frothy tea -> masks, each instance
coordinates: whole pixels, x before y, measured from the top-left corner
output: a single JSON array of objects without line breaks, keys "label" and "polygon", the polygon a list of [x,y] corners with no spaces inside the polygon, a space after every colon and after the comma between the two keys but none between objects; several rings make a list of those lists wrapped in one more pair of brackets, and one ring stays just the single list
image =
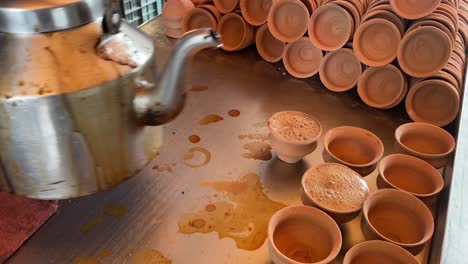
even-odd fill
[{"label": "frothy tea", "polygon": [[356,172],[340,164],[324,164],[306,172],[304,180],[305,190],[315,202],[324,208],[340,212],[345,212],[354,211],[360,209],[369,191],[367,185]]},{"label": "frothy tea", "polygon": [[290,111],[276,113],[270,120],[269,125],[271,130],[286,141],[301,142],[306,142],[314,140],[320,132],[320,126],[318,122],[313,118],[303,113]]}]

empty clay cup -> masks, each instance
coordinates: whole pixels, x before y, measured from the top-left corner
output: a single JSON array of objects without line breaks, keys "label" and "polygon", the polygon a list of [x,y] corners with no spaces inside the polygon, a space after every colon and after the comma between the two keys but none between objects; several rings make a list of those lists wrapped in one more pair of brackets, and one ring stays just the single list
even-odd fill
[{"label": "empty clay cup", "polygon": [[398,68],[390,64],[389,65],[378,67],[368,67],[361,76],[358,83],[358,93],[361,99],[369,106],[381,109],[387,109],[395,106],[401,102],[407,91],[407,82],[406,78]]},{"label": "empty clay cup", "polygon": [[432,236],[434,231],[434,221],[431,212],[425,204],[417,198],[403,191],[392,189],[381,189],[369,195],[364,203],[362,211],[363,215],[361,225],[364,236],[369,240],[376,239],[389,241],[404,248],[414,255],[420,253]]},{"label": "empty clay cup", "polygon": [[213,2],[215,6],[221,13],[225,14],[229,13],[233,11],[239,7],[239,0],[213,0]]},{"label": "empty clay cup", "polygon": [[317,166],[306,171],[302,178],[302,182],[301,195],[303,204],[320,208],[339,223],[349,222],[357,216],[361,210],[364,201],[369,193],[369,189],[366,183],[357,172],[341,164],[335,163],[325,163]]},{"label": "empty clay cup", "polygon": [[347,91],[355,87],[358,82],[362,72],[362,65],[350,48],[342,48],[341,49],[327,53],[322,61],[319,69],[320,79],[326,88],[335,92],[342,92]]},{"label": "empty clay cup", "polygon": [[349,13],[343,7],[333,4],[327,4],[318,8],[311,16],[308,26],[308,34],[310,39],[315,46],[326,51],[333,51],[341,48],[349,41],[354,26],[353,21]]},{"label": "empty clay cup", "polygon": [[164,4],[162,12],[163,18],[163,23],[165,27],[165,34],[170,37],[175,38],[179,38],[183,35],[182,22],[183,18],[190,10],[194,8],[194,4],[189,0],[169,0]]},{"label": "empty clay cup", "polygon": [[441,128],[430,124],[416,122],[414,123],[410,123],[404,124],[397,128],[395,132],[395,137],[398,145],[404,153],[406,153],[424,160],[429,163],[437,169],[443,167],[448,163],[449,157],[454,150],[456,145],[455,140],[448,132]]},{"label": "empty clay cup", "polygon": [[309,13],[305,5],[301,1],[297,0],[275,0],[270,10],[268,17],[268,22],[269,28],[272,34],[278,39],[285,42],[293,42],[303,37],[307,29],[308,22],[309,18]]},{"label": "empty clay cup", "polygon": [[287,71],[292,75],[297,78],[307,78],[312,76],[318,73],[321,61],[323,58],[323,52],[312,44],[306,36],[296,41],[288,44],[287,45],[282,56],[284,65]]},{"label": "empty clay cup", "polygon": [[455,120],[459,112],[460,106],[460,96],[456,88],[448,82],[442,80],[432,79],[428,79],[415,83],[410,89],[406,101],[406,109],[408,114],[413,121],[429,123],[440,127],[445,126]]},{"label": "empty clay cup", "polygon": [[232,51],[239,50],[245,48],[249,44],[251,38],[253,38],[253,31],[251,26],[245,22],[241,15],[234,13],[230,13],[223,16],[219,22],[217,30],[221,35],[223,44],[222,48],[227,51]]},{"label": "empty clay cup", "polygon": [[203,8],[201,5],[197,7],[192,9],[184,16],[182,23],[182,28],[184,32],[186,32],[194,29],[203,28],[217,28],[218,19],[222,16],[217,11],[213,11],[207,8]]},{"label": "empty clay cup", "polygon": [[341,232],[338,226],[330,216],[318,209],[307,206],[291,206],[282,209],[275,213],[271,218],[268,225],[268,246],[271,259],[275,264],[289,264],[312,263],[323,264],[332,262],[336,257],[341,249],[342,241]]},{"label": "empty clay cup", "polygon": [[314,151],[317,145],[316,142],[322,132],[321,124],[313,117],[304,113],[296,111],[284,111],[276,113],[270,118],[268,123],[270,131],[270,142],[271,146],[281,160],[288,163],[296,163],[304,157]]},{"label": "empty clay cup", "polygon": [[268,27],[268,24],[264,24],[257,30],[256,35],[256,48],[260,56],[265,60],[272,63],[280,61],[282,58],[284,49],[286,45],[283,41],[276,39],[271,33]]},{"label": "empty clay cup", "polygon": [[324,141],[325,149],[332,158],[338,162],[343,164],[364,175],[370,173],[374,168],[377,162],[382,158],[384,151],[384,147],[382,141],[374,134],[362,128],[347,126],[342,126],[331,129],[324,135]]},{"label": "empty clay cup", "polygon": [[343,261],[343,264],[368,264],[372,263],[385,264],[419,264],[418,260],[412,255],[409,252],[398,246],[389,242],[377,240],[373,240],[371,241],[366,241],[358,244],[350,249],[346,254]]},{"label": "empty clay cup", "polygon": [[377,186],[380,188],[393,188],[407,192],[415,196],[420,199],[428,205],[434,204],[436,195],[444,188],[444,181],[440,173],[432,166],[424,160],[412,156],[401,154],[392,154],[382,159],[379,165],[379,175],[377,179]]},{"label": "empty clay cup", "polygon": [[405,34],[400,44],[397,55],[399,64],[402,70],[409,75],[415,77],[428,77],[440,71],[447,63],[452,50],[452,46],[450,38],[440,29],[430,26],[424,26],[415,29]]},{"label": "empty clay cup", "polygon": [[255,1],[249,0],[239,0],[241,13],[245,20],[250,24],[254,26],[261,26],[267,21],[269,12],[271,7],[273,3],[273,0],[259,0]]},{"label": "empty clay cup", "polygon": [[389,0],[390,4],[397,14],[406,19],[412,20],[424,17],[428,15],[434,11],[437,7],[441,0],[426,0],[422,1],[418,0]]},{"label": "empty clay cup", "polygon": [[400,40],[401,42],[401,34],[398,28],[392,23],[384,19],[379,18],[367,21],[360,25],[355,35],[353,44],[354,52],[360,61],[365,64],[371,66],[383,66],[388,64],[394,60],[397,56]]}]

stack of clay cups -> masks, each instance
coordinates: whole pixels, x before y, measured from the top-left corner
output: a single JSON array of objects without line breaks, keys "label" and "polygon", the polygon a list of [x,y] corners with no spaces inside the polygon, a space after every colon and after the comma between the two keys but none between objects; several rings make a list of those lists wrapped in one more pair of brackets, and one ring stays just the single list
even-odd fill
[{"label": "stack of clay cups", "polygon": [[400,17],[410,20],[418,19],[426,16],[432,13],[437,7],[441,0],[432,0],[416,1],[394,0],[389,0],[390,3],[393,9]]},{"label": "stack of clay cups", "polygon": [[312,44],[308,38],[304,36],[306,32],[310,15],[318,8],[318,3],[314,0],[275,0],[268,17],[268,24],[270,31],[275,38],[285,43],[289,43],[283,50],[282,57],[285,68],[290,74],[298,78],[307,78],[315,75],[318,71],[320,63],[323,57],[323,52]]},{"label": "stack of clay cups", "polygon": [[220,12],[223,14],[227,14],[239,8],[239,0],[213,0],[213,2],[215,6],[218,10]]},{"label": "stack of clay cups", "polygon": [[273,3],[273,0],[258,0],[254,1],[250,0],[239,0],[240,11],[241,11],[243,17],[247,22],[253,26],[261,26],[267,22],[269,12]]},{"label": "stack of clay cups", "polygon": [[468,4],[465,0],[465,4],[463,4],[459,5],[458,9],[459,19],[459,34],[461,34],[463,42],[464,42],[464,48],[467,49],[468,49]]},{"label": "stack of clay cups", "polygon": [[223,49],[227,51],[234,51],[241,50],[247,47],[255,42],[255,36],[254,27],[253,27],[245,21],[239,12],[232,12],[234,13],[229,13],[223,16],[220,20],[217,27],[217,31],[221,34],[223,43]]},{"label": "stack of clay cups", "polygon": [[267,23],[259,28],[256,33],[256,48],[260,56],[266,61],[272,63],[277,62],[281,60],[283,55],[283,52],[286,46],[286,43],[274,37],[271,33]]},{"label": "stack of clay cups", "polygon": [[440,71],[447,63],[449,59],[456,40],[458,28],[458,13],[455,5],[448,2],[441,2],[435,11],[427,16],[413,21],[412,25],[406,31],[398,50],[398,61],[402,70],[411,76],[421,78],[431,76]]},{"label": "stack of clay cups", "polygon": [[410,82],[411,87],[406,100],[406,109],[412,121],[429,123],[441,127],[447,125],[456,119],[460,108],[460,101],[461,101],[463,70],[466,63],[466,54],[459,55],[455,49],[460,49],[461,43],[461,36],[457,36],[458,44],[454,44],[459,48],[454,48],[447,64],[439,71],[430,77],[424,78],[412,78]]},{"label": "stack of clay cups", "polygon": [[215,6],[207,4],[201,4],[194,8],[185,15],[183,19],[182,26],[183,31],[186,32],[194,29],[203,28],[212,28],[216,29],[218,22],[221,18],[221,14]]},{"label": "stack of clay cups", "polygon": [[278,39],[271,33],[267,22],[271,7],[273,3],[273,0],[262,0],[258,1],[244,0],[240,0],[240,10],[242,15],[246,22],[253,26],[260,26],[256,32],[255,37],[256,48],[260,56],[265,60],[272,63],[280,61],[282,58],[282,54],[286,44],[285,42]]},{"label": "stack of clay cups", "polygon": [[360,1],[350,1],[326,1],[322,2],[322,5],[313,12],[308,24],[308,35],[313,44],[317,47],[325,51],[333,51],[341,48],[345,46],[347,42],[353,38],[354,32],[360,24],[361,16],[364,10]]},{"label": "stack of clay cups", "polygon": [[359,60],[355,55],[349,46],[333,51],[327,53],[321,62],[319,69],[319,74],[322,84],[328,89],[335,92],[345,92],[355,87],[362,73],[362,65]]},{"label": "stack of clay cups", "polygon": [[180,38],[184,32],[182,28],[183,18],[188,12],[194,8],[194,4],[189,0],[168,0],[166,4],[163,7],[162,15],[163,17],[163,24],[165,27],[165,34],[170,37],[175,38]]},{"label": "stack of clay cups", "polygon": [[360,98],[369,106],[380,109],[388,109],[394,107],[404,100],[408,90],[407,79],[400,69],[392,64],[387,65],[378,67],[368,67],[360,77],[358,84],[358,93]]},{"label": "stack of clay cups", "polygon": [[303,37],[307,30],[307,26],[310,15],[309,11],[306,6],[300,0],[275,0],[268,15],[268,26],[272,35],[277,39],[287,43],[296,41]]},{"label": "stack of clay cups", "polygon": [[362,18],[361,24],[355,34],[355,38],[353,44],[354,52],[361,62],[369,66],[383,66],[388,64],[396,59],[400,42],[404,33],[405,27],[404,21],[393,11],[388,1],[383,0],[372,2],[369,6]]}]

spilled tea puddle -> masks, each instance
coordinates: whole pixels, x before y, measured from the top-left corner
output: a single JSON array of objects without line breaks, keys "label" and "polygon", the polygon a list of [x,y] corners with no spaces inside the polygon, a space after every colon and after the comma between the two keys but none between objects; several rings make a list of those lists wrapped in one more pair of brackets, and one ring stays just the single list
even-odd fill
[{"label": "spilled tea puddle", "polygon": [[166,257],[158,251],[155,250],[150,248],[137,248],[132,254],[132,259],[130,263],[133,264],[171,264],[172,262],[171,260]]},{"label": "spilled tea puddle", "polygon": [[238,248],[248,250],[255,250],[262,246],[267,236],[267,228],[270,217],[277,211],[287,205],[270,200],[264,192],[259,176],[253,173],[249,173],[241,177],[240,181],[205,181],[200,183],[201,186],[212,188],[216,191],[224,193],[230,202],[223,201],[213,202],[208,204],[198,211],[184,215],[180,218],[178,224],[180,232],[185,234],[217,232],[220,239],[228,237],[234,240]]},{"label": "spilled tea puddle", "polygon": [[243,153],[241,157],[249,159],[261,160],[266,161],[271,159],[272,157],[271,150],[271,146],[268,144],[264,142],[253,142],[245,144],[244,144],[243,148],[247,151],[249,151],[247,153]]}]

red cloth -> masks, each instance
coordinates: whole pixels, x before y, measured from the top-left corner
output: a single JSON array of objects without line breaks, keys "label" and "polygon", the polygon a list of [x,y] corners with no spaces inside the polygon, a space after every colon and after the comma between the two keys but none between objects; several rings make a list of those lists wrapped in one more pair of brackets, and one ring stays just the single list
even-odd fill
[{"label": "red cloth", "polygon": [[58,205],[57,201],[47,201],[30,199],[4,192],[0,192],[0,263],[3,263],[10,256],[57,210]]}]

